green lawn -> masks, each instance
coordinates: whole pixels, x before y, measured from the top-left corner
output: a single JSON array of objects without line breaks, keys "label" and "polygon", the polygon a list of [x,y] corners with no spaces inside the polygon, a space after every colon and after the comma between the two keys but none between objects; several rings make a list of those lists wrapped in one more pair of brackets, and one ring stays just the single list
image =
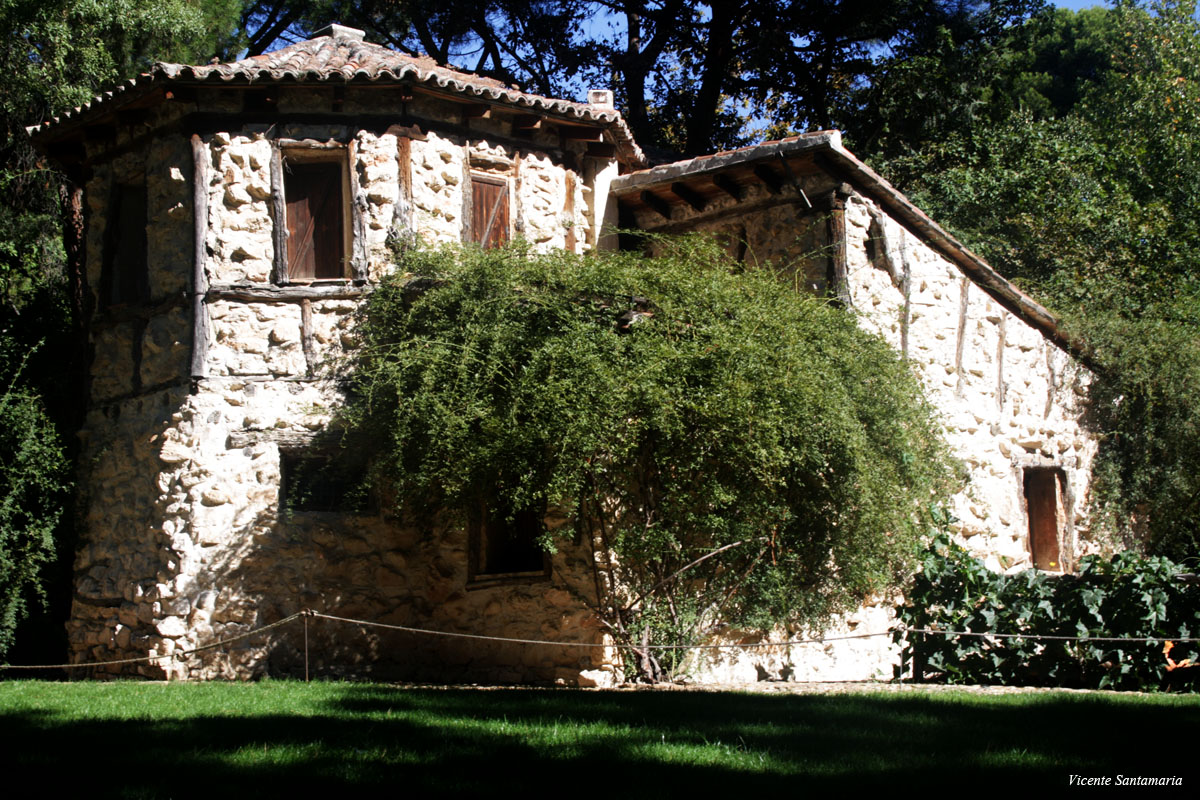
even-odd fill
[{"label": "green lawn", "polygon": [[1069,774],[1181,776],[1185,786],[1165,791],[1194,791],[1200,780],[1200,696],[1045,693],[993,696],[919,692],[796,696],[686,692],[615,692],[537,689],[443,690],[346,683],[265,682],[253,684],[48,683],[0,682],[0,759],[10,797],[57,794],[59,788],[89,796],[170,797],[307,796],[356,788],[399,795],[453,792],[484,795],[503,787],[561,794],[644,795],[695,789],[740,792],[776,787],[851,789],[870,784],[951,788],[975,794],[1038,786],[1067,787]]}]

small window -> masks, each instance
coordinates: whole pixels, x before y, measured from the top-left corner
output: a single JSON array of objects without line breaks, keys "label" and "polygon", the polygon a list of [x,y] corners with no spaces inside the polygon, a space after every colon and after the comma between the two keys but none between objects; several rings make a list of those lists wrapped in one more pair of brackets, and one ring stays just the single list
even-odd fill
[{"label": "small window", "polygon": [[349,209],[345,199],[345,164],[340,152],[337,159],[310,160],[308,156],[288,153],[285,157],[284,195],[286,200],[287,245],[286,250],[286,275],[288,283],[299,283],[346,278],[349,247],[347,236],[350,226],[347,219]]},{"label": "small window", "polygon": [[549,575],[549,559],[538,542],[543,530],[543,513],[535,508],[527,508],[512,512],[505,508],[503,503],[494,498],[490,501],[481,501],[471,525],[471,578],[542,577]]},{"label": "small window", "polygon": [[508,182],[502,179],[474,176],[471,181],[472,189],[471,240],[485,248],[495,248],[503,246],[509,239],[509,219]]},{"label": "small window", "polygon": [[1031,558],[1036,569],[1052,571],[1065,571],[1060,551],[1065,542],[1065,480],[1061,470],[1054,468],[1027,468],[1024,472],[1024,490],[1029,528],[1029,544]]},{"label": "small window", "polygon": [[147,302],[150,296],[147,255],[147,193],[143,184],[121,184],[116,189],[110,206],[111,210],[107,224],[105,245],[100,284],[100,307],[107,307],[125,304],[139,304]]},{"label": "small window", "polygon": [[337,457],[330,454],[303,452],[282,452],[281,457],[281,478],[280,507],[283,512],[324,512],[350,514],[361,514],[370,510],[369,495],[366,486],[366,473],[365,466],[346,456]]}]

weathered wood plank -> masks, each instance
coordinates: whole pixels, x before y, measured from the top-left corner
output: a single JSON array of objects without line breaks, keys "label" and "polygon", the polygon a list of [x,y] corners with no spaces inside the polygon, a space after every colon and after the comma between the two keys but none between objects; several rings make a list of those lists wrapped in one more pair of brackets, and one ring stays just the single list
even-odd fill
[{"label": "weathered wood plank", "polygon": [[193,163],[193,227],[194,235],[192,301],[193,331],[190,370],[191,378],[202,378],[207,376],[207,354],[210,330],[209,316],[205,301],[208,285],[206,267],[207,259],[208,197],[210,156],[207,144],[199,135],[192,135],[191,140]]},{"label": "weathered wood plank", "polygon": [[256,285],[234,284],[214,284],[209,287],[206,294],[206,300],[235,300],[249,302],[299,302],[303,300],[357,299],[370,293],[373,287],[348,283],[282,286],[262,284]]},{"label": "weathered wood plank", "polygon": [[284,189],[284,179],[282,153],[278,143],[272,143],[272,150],[270,167],[273,234],[274,261],[271,280],[276,284],[283,284],[287,282],[287,266],[288,262],[287,245],[287,213]]}]

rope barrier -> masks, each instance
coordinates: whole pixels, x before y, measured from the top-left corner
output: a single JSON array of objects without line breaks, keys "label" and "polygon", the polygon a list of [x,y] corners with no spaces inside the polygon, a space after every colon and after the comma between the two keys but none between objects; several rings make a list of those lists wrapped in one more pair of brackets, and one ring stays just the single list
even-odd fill
[{"label": "rope barrier", "polygon": [[1188,643],[1200,641],[1200,637],[1121,637],[1073,636],[1042,634],[1019,634],[987,632],[961,631],[917,628],[893,628],[908,633],[949,635],[988,638],[1009,639],[1025,639],[1041,641],[1068,641],[1118,643],[1128,642],[1133,643],[1156,644],[1166,642]]},{"label": "rope barrier", "polygon": [[1189,643],[1200,641],[1200,637],[1113,637],[961,631],[897,626],[878,632],[789,640],[781,642],[759,642],[685,645],[649,644],[642,646],[514,638],[435,630],[342,617],[305,609],[277,621],[238,635],[196,647],[167,654],[103,661],[42,665],[0,665],[0,670],[77,669],[140,663],[149,663],[166,659],[179,659],[234,643],[284,625],[302,617],[304,621],[304,638],[306,673],[307,681],[308,617],[343,623],[398,631],[412,634],[526,645],[589,648],[624,648],[636,650],[676,651],[683,650],[737,650],[770,647],[787,647],[889,636],[899,632],[905,634],[956,636],[1003,639],[1024,639],[1036,641],[1062,641],[1149,644],[1168,642]]},{"label": "rope barrier", "polygon": [[105,661],[44,665],[0,665],[0,670],[76,669],[136,663],[148,663],[165,659],[178,658],[213,649],[254,636],[265,631],[281,626],[303,616],[308,615],[312,612],[305,610],[248,632],[187,650],[177,651],[167,654]]}]

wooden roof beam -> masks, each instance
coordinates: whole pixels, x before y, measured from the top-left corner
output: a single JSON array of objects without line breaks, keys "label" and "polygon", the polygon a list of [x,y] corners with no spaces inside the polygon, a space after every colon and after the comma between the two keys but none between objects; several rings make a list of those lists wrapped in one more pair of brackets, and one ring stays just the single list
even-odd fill
[{"label": "wooden roof beam", "polygon": [[711,179],[713,184],[723,192],[738,201],[742,200],[745,193],[742,187],[730,177],[723,173],[714,173]]},{"label": "wooden roof beam", "polygon": [[784,181],[783,177],[771,167],[761,163],[754,166],[753,171],[754,175],[760,179],[766,186],[771,194],[779,194],[782,189]]},{"label": "wooden roof beam", "polygon": [[643,204],[665,219],[671,220],[670,205],[663,199],[648,190],[645,190],[640,193],[640,198]]},{"label": "wooden roof beam", "polygon": [[586,141],[602,141],[603,129],[589,126],[571,125],[559,125],[558,127],[561,135],[566,139]]},{"label": "wooden roof beam", "polygon": [[513,131],[531,132],[542,128],[543,120],[541,116],[529,114],[514,114],[511,123]]},{"label": "wooden roof beam", "polygon": [[614,158],[616,155],[616,145],[605,142],[587,142],[586,156],[601,158]]},{"label": "wooden roof beam", "polygon": [[695,210],[699,212],[705,209],[707,202],[705,198],[685,183],[679,182],[673,182],[670,187],[671,192],[685,202]]}]

